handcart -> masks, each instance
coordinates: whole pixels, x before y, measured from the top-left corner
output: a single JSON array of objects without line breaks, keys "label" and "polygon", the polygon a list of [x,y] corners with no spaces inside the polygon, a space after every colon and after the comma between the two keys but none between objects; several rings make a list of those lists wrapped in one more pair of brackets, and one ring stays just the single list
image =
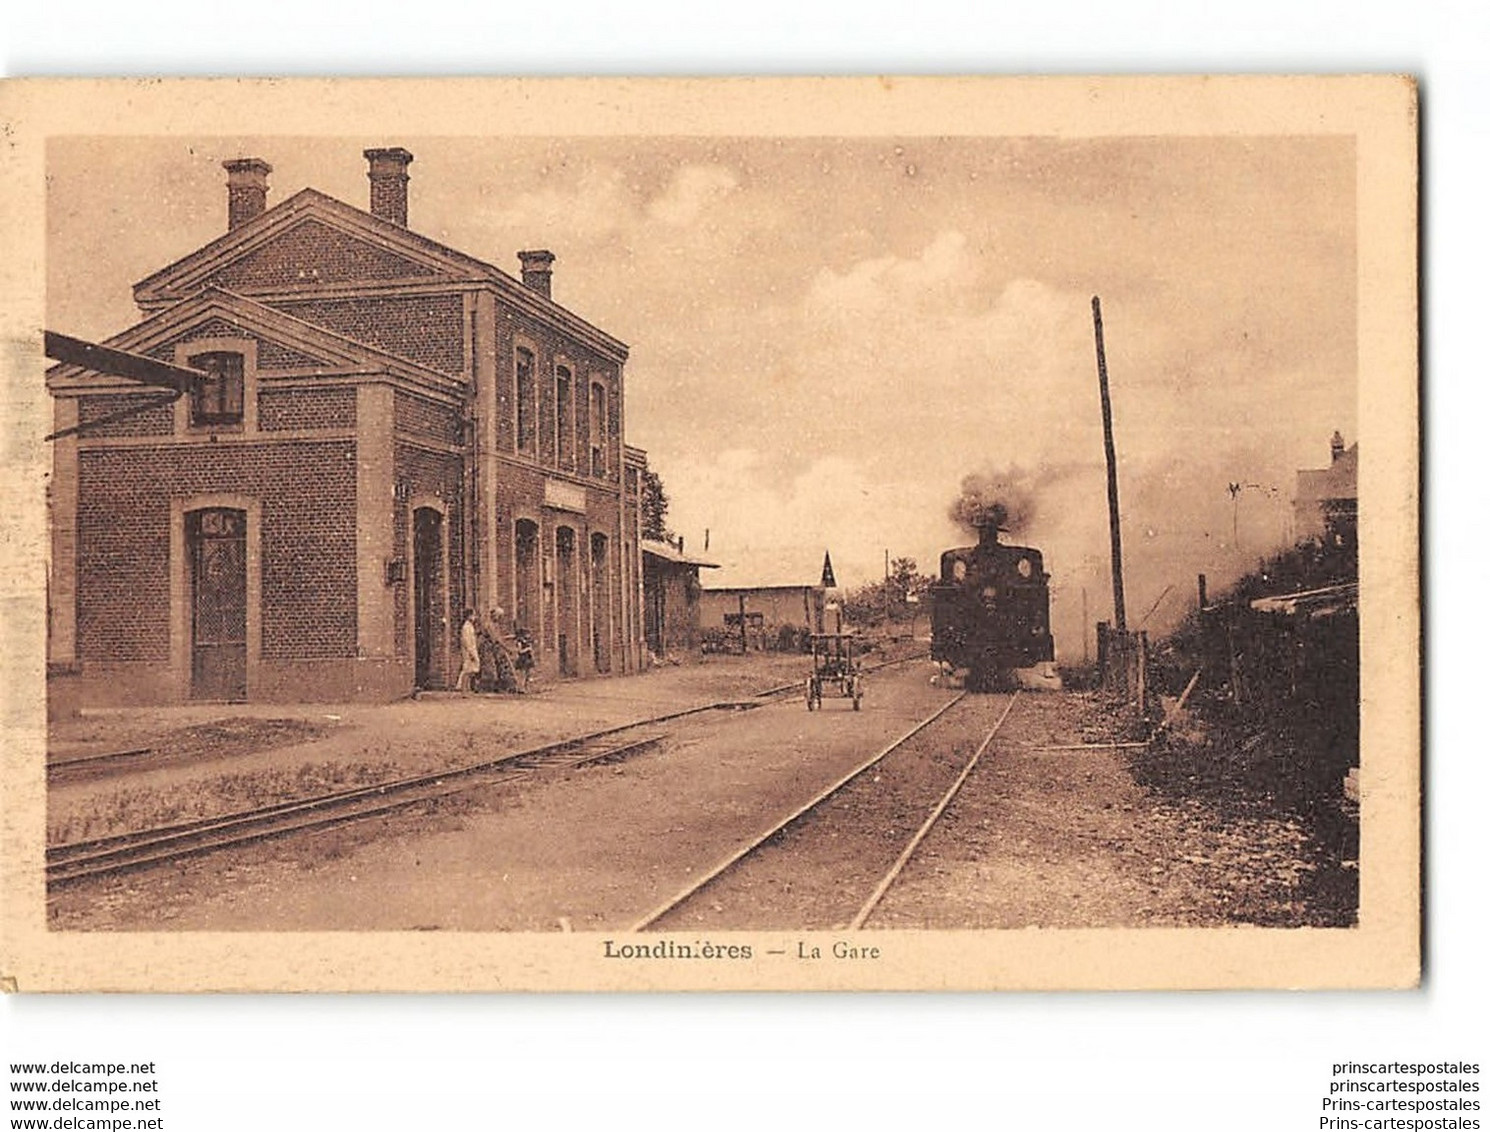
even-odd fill
[{"label": "handcart", "polygon": [[811,638],[812,660],[813,667],[807,683],[806,702],[809,711],[821,709],[825,688],[832,688],[839,696],[851,699],[853,710],[860,711],[864,690],[864,683],[858,656],[862,649],[853,634],[836,633],[832,634],[813,634]]}]

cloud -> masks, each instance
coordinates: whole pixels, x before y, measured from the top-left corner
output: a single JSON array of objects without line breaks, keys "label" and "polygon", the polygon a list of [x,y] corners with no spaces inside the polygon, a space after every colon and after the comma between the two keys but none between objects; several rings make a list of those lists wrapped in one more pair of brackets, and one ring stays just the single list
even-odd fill
[{"label": "cloud", "polygon": [[545,244],[573,246],[585,241],[600,239],[624,231],[633,224],[637,209],[635,194],[618,168],[603,163],[584,166],[577,176],[569,176],[516,195],[502,202],[490,213],[489,222],[506,236],[522,241],[524,247]]},{"label": "cloud", "polygon": [[852,586],[880,575],[884,548],[900,545],[895,539],[933,544],[942,521],[916,492],[925,492],[925,485],[912,485],[907,499],[907,484],[879,480],[861,459],[835,454],[814,459],[792,470],[768,453],[754,448],[725,451],[713,459],[684,456],[659,465],[672,502],[668,523],[688,537],[688,547],[702,551],[704,530],[710,530],[708,557],[723,568],[707,573],[705,584],[812,584],[818,580],[824,551],[831,553],[840,585]]},{"label": "cloud", "polygon": [[716,166],[687,165],[677,170],[666,188],[647,205],[647,215],[652,219],[674,227],[680,227],[693,224],[704,210],[720,200],[739,185],[738,178],[727,168]]},{"label": "cloud", "polygon": [[[712,558],[726,567],[705,584],[813,581],[829,548],[841,583],[849,587],[880,576],[885,548],[934,572],[941,550],[970,540],[947,515],[966,475],[1018,466],[1033,496],[1020,540],[1043,549],[1052,578],[1053,621],[1062,656],[1081,655],[1083,603],[1091,621],[1112,616],[1105,475],[1090,296],[1031,277],[1000,279],[998,259],[958,232],[945,231],[906,256],[879,255],[816,271],[796,306],[778,308],[770,324],[786,345],[771,371],[714,383],[708,411],[719,420],[756,419],[760,443],[725,451],[718,459],[657,449],[657,466],[673,489],[675,526],[696,542],[709,527]],[[1282,373],[1258,380],[1165,378],[1166,327],[1136,326],[1129,302],[1105,303],[1118,439],[1129,615],[1134,625],[1158,603],[1144,627],[1157,632],[1181,616],[1202,571],[1216,590],[1287,539],[1293,467],[1277,439],[1308,434],[1314,413],[1297,422],[1280,421],[1277,407],[1311,387],[1305,374]],[[1241,475],[1264,479],[1279,491],[1242,499],[1236,518],[1224,485]]]},{"label": "cloud", "polygon": [[958,231],[943,231],[914,258],[883,256],[862,260],[841,272],[825,267],[816,274],[805,299],[810,316],[834,323],[852,319],[870,310],[882,310],[908,303],[917,310],[933,309],[948,303],[947,289],[958,284],[972,284],[978,279],[980,265],[968,250],[968,239]]}]

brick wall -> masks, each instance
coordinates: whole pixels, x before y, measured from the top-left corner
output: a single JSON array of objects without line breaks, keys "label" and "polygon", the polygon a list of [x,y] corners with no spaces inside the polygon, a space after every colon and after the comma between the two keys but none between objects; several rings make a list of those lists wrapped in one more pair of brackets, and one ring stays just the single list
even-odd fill
[{"label": "brick wall", "polygon": [[385,279],[424,277],[435,274],[431,269],[332,228],[319,221],[309,220],[294,227],[263,247],[236,261],[211,278],[210,282],[230,290]]},{"label": "brick wall", "polygon": [[565,623],[581,674],[593,671],[589,595],[594,592],[595,580],[591,575],[591,534],[606,535],[608,584],[611,604],[611,672],[621,672],[627,641],[623,601],[627,599],[627,573],[622,570],[621,559],[628,549],[628,538],[619,525],[617,498],[596,487],[587,490],[585,514],[556,510],[543,506],[546,471],[513,461],[499,471],[495,511],[499,516],[497,578],[490,580],[490,591],[508,612],[514,612],[515,564],[512,551],[515,521],[524,518],[536,520],[539,526],[540,554],[552,585],[540,588],[544,628],[537,643],[540,668],[546,672],[558,671],[558,577],[556,553],[556,529],[566,526],[575,531],[575,601],[578,615]]},{"label": "brick wall", "polygon": [[262,655],[267,659],[355,657],[356,635],[356,448],[349,440],[314,444],[82,450],[79,454],[78,550],[78,656],[82,661],[169,660],[169,610],[170,497],[229,492],[261,500]]},{"label": "brick wall", "polygon": [[258,428],[264,431],[314,429],[356,429],[356,388],[341,386],[324,388],[307,388],[261,391],[258,400]]},{"label": "brick wall", "polygon": [[[89,428],[84,435],[88,437],[109,437],[170,435],[173,429],[173,404],[164,403],[120,421]],[[169,394],[169,390],[160,389],[137,394],[103,395],[79,397],[79,424],[87,424],[118,412],[156,401]]]},{"label": "brick wall", "polygon": [[174,361],[176,343],[206,338],[220,337],[253,339],[257,341],[257,365],[260,370],[326,366],[326,360],[309,355],[277,342],[265,338],[227,319],[214,318],[184,330],[169,341],[147,350],[149,356],[168,361]]},{"label": "brick wall", "polygon": [[496,365],[497,383],[497,443],[501,452],[515,451],[515,346],[517,337],[535,345],[535,374],[538,399],[539,461],[545,468],[557,468],[557,412],[554,379],[556,361],[562,357],[571,371],[576,434],[574,470],[588,476],[590,464],[589,440],[590,384],[596,376],[602,377],[606,386],[609,429],[606,480],[619,483],[621,414],[618,367],[564,334],[516,312],[504,311],[498,336]]},{"label": "brick wall", "polygon": [[396,435],[431,440],[442,444],[457,445],[461,442],[461,413],[459,409],[398,390],[394,396],[394,424]]},{"label": "brick wall", "polygon": [[[341,300],[330,299],[278,301],[272,305],[302,320],[324,326],[340,334],[453,375],[462,374],[464,367],[463,301],[459,295],[365,297]],[[269,365],[261,359],[260,367]]]}]

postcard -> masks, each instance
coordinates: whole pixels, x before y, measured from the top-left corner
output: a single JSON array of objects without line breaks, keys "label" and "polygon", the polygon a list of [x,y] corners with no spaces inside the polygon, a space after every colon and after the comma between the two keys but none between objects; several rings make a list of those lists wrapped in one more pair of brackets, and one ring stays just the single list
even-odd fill
[{"label": "postcard", "polygon": [[1417,93],[1410,77],[1378,75],[832,79],[18,80],[0,85],[0,193],[12,231],[3,274],[6,514],[1,978],[14,991],[1027,990],[1409,987],[1421,969]]}]

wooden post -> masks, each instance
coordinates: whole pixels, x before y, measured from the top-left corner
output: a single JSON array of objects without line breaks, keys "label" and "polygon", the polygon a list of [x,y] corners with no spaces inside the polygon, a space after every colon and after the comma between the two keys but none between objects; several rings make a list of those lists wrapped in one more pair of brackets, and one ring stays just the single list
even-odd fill
[{"label": "wooden post", "polygon": [[1083,667],[1089,663],[1088,634],[1088,608],[1087,591],[1084,586],[1081,591],[1082,597],[1082,614],[1081,618],[1082,624],[1083,652]]},{"label": "wooden post", "polygon": [[1148,635],[1146,631],[1140,631],[1136,634],[1137,670],[1136,680],[1138,709],[1140,717],[1147,717],[1147,679]]},{"label": "wooden post", "polygon": [[1100,299],[1094,295],[1092,302],[1105,448],[1111,549],[1111,562],[1114,597],[1114,624],[1118,634],[1126,634],[1126,619],[1123,582],[1120,521],[1115,449],[1112,427],[1110,397],[1104,343]]},{"label": "wooden post", "polygon": [[1204,611],[1207,607],[1207,575],[1201,572],[1198,576],[1198,606],[1199,610]]},{"label": "wooden post", "polygon": [[741,651],[743,657],[748,651],[748,645],[746,629],[745,608],[745,595],[742,593],[738,595],[738,604],[740,628]]},{"label": "wooden post", "polygon": [[1236,649],[1234,629],[1229,617],[1226,626],[1227,647],[1231,680],[1233,701],[1239,705],[1245,702],[1245,694],[1243,686],[1239,659]]}]

